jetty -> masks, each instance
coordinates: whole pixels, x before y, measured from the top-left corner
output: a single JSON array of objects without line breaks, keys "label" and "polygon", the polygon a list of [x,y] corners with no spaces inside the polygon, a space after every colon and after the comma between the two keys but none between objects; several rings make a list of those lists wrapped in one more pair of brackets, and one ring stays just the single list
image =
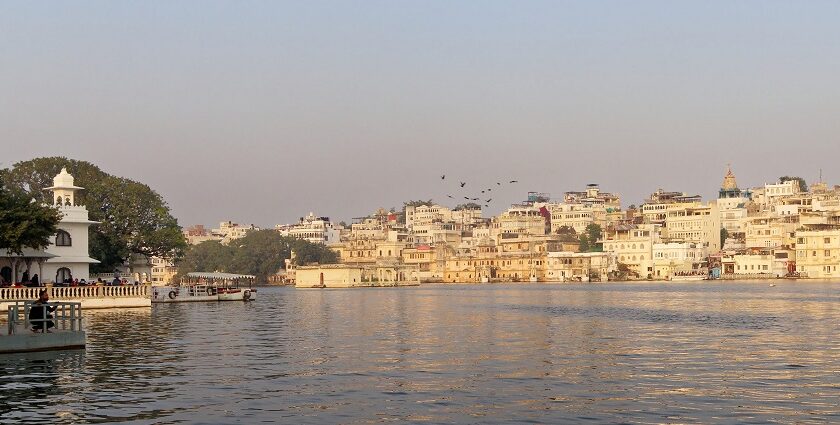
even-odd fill
[{"label": "jetty", "polygon": [[0,288],[0,312],[7,312],[9,307],[22,300],[38,300],[40,290],[46,290],[51,300],[62,302],[79,303],[82,308],[87,309],[151,307],[150,285],[122,285],[120,286],[94,286],[60,287],[50,286],[44,287]]},{"label": "jetty", "polygon": [[56,308],[52,313],[39,315],[40,319],[33,319],[30,314],[33,308],[45,308],[41,305],[35,305],[33,300],[11,302],[7,308],[7,322],[0,333],[0,353],[9,353],[42,351],[85,348],[86,336],[82,326],[81,303],[75,302],[52,302],[47,305]]}]

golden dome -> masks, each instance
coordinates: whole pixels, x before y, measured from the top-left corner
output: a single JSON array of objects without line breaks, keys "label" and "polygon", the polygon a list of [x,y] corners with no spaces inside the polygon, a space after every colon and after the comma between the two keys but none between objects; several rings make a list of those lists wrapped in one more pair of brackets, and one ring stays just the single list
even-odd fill
[{"label": "golden dome", "polygon": [[732,171],[730,166],[728,167],[728,171],[724,178],[722,186],[722,190],[734,190],[738,189],[735,176]]}]

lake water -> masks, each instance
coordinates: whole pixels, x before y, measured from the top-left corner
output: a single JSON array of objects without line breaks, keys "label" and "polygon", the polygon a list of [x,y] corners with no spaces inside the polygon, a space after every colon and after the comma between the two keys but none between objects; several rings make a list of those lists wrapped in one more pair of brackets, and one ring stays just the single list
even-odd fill
[{"label": "lake water", "polygon": [[429,423],[795,423],[840,423],[840,283],[699,283],[668,284],[526,284],[330,290],[261,289],[258,302],[195,303],[156,305],[149,309],[87,312],[88,350],[0,356],[0,423],[95,423],[125,421],[137,423],[387,423],[405,421]]}]

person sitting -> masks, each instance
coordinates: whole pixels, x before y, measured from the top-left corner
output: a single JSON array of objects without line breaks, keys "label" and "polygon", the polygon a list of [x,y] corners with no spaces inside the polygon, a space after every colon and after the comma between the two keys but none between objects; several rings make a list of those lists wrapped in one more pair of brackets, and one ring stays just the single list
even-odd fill
[{"label": "person sitting", "polygon": [[45,320],[53,317],[50,313],[54,312],[57,307],[48,305],[49,297],[46,290],[41,290],[37,301],[31,306],[29,314],[29,320],[32,324],[32,331],[35,332],[41,331],[52,332],[48,330],[56,325],[52,320]]},{"label": "person sitting", "polygon": [[39,275],[36,273],[35,275],[34,273],[31,279],[31,283],[33,287],[37,287],[41,286],[39,278]]},{"label": "person sitting", "polygon": [[117,276],[115,276],[115,277],[111,283],[112,286],[119,286],[121,282],[119,277]]}]

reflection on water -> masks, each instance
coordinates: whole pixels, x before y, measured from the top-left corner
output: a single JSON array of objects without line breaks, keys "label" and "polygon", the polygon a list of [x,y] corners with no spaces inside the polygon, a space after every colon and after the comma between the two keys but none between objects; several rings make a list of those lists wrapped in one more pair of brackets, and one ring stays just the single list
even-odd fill
[{"label": "reflection on water", "polygon": [[0,423],[59,423],[133,421],[139,423],[253,423],[263,421],[294,423],[375,423],[399,420],[441,423],[674,422],[711,423],[840,422],[840,342],[836,336],[840,318],[840,283],[712,284],[666,284],[424,286],[420,287],[343,290],[264,289],[256,303],[197,303],[157,305],[149,309],[87,312],[88,350],[0,356]]}]

